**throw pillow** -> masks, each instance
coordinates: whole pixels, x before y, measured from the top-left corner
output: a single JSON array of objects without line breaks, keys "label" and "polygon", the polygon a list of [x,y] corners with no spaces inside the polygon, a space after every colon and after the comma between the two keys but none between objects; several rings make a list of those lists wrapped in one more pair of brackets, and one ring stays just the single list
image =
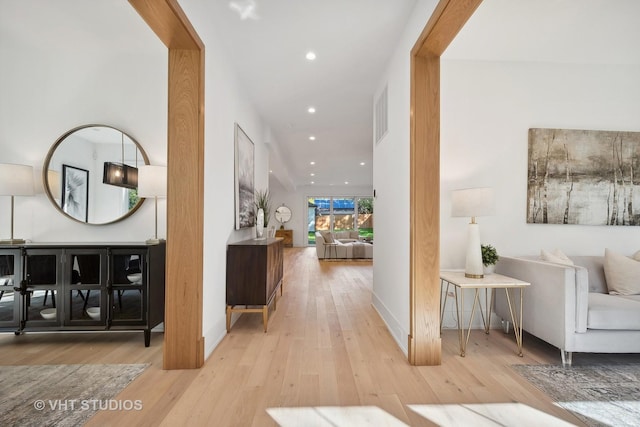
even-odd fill
[{"label": "throw pillow", "polygon": [[633,259],[637,261],[640,261],[640,250],[638,251],[633,255],[632,256]]},{"label": "throw pillow", "polygon": [[320,233],[322,236],[326,244],[327,243],[333,243],[335,242],[332,234],[330,231],[321,231]]},{"label": "throw pillow", "polygon": [[359,239],[359,232],[357,231],[350,231],[349,234],[349,238],[354,239]]},{"label": "throw pillow", "polygon": [[604,267],[604,271],[608,289],[610,294],[619,295],[633,295],[640,294],[640,261],[630,258],[605,248]]},{"label": "throw pillow", "polygon": [[555,249],[553,253],[547,251],[542,248],[540,258],[544,261],[551,262],[559,264],[573,266],[574,264],[572,260],[568,257],[559,249]]}]

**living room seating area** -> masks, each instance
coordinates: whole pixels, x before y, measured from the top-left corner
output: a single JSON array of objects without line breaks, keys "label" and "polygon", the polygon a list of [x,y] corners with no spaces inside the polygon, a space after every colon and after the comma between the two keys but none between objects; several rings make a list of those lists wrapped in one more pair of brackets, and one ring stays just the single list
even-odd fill
[{"label": "living room seating area", "polygon": [[360,239],[358,231],[343,231],[339,232],[321,231],[315,233],[316,251],[318,259],[373,259],[373,243],[365,242]]}]

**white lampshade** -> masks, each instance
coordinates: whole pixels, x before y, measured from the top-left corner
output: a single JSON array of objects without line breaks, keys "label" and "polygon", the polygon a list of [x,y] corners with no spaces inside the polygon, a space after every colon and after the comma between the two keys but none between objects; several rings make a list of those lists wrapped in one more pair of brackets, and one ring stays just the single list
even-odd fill
[{"label": "white lampshade", "polygon": [[452,217],[472,217],[494,215],[494,199],[493,188],[487,187],[480,187],[478,188],[471,188],[455,190],[452,193]]},{"label": "white lampshade", "polygon": [[167,170],[166,166],[145,165],[138,168],[138,196],[146,198],[149,197],[165,197],[167,193]]},{"label": "white lampshade", "polygon": [[33,168],[32,166],[12,164],[6,164],[0,163],[0,195],[5,196],[30,196],[34,195],[34,183]]}]

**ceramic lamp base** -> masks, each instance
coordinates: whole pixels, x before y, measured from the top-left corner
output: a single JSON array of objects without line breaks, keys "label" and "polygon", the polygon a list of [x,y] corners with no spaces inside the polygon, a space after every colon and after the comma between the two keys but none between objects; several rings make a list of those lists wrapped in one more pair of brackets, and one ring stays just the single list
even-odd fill
[{"label": "ceramic lamp base", "polygon": [[468,237],[465,270],[465,277],[472,278],[484,278],[484,267],[482,262],[482,258],[480,238],[479,225],[476,223],[470,223],[468,226]]}]

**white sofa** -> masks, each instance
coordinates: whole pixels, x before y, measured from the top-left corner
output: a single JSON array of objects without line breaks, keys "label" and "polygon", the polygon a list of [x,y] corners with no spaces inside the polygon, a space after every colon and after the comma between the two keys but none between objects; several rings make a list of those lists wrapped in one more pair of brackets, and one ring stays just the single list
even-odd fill
[{"label": "white sofa", "polygon": [[346,231],[342,232],[330,233],[334,240],[333,244],[327,245],[321,232],[315,232],[316,246],[316,252],[319,259],[369,259],[373,258],[373,244],[361,241],[357,231]]},{"label": "white sofa", "polygon": [[[529,282],[531,285],[525,289],[523,309],[523,329],[535,336],[561,349],[562,364],[571,365],[572,352],[614,353],[633,353],[640,352],[640,295],[612,295],[608,293],[603,264],[604,256],[573,256],[574,267],[539,260],[532,257],[514,258],[502,256],[496,266],[495,272]],[[504,292],[497,292],[495,303],[495,313],[502,318],[508,331],[509,309]]]}]

